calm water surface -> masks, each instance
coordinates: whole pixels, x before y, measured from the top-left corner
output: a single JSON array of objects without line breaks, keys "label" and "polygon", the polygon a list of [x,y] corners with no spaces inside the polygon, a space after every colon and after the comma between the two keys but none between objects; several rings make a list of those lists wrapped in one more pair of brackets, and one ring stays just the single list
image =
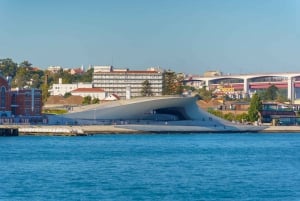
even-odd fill
[{"label": "calm water surface", "polygon": [[300,134],[294,134],[142,134],[140,135],[104,135],[84,137],[4,137],[0,138],[0,200],[158,200],[273,200],[300,200]]}]

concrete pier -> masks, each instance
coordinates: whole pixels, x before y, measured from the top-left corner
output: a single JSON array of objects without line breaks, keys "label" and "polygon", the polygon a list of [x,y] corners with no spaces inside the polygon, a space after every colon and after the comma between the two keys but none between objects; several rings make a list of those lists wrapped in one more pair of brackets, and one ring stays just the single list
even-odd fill
[{"label": "concrete pier", "polygon": [[179,125],[152,125],[137,124],[133,125],[99,125],[65,126],[53,126],[45,125],[41,126],[35,125],[14,125],[3,127],[0,126],[0,136],[16,136],[20,135],[47,136],[85,136],[97,134],[125,134],[148,133],[300,133],[300,126],[255,126],[241,125],[235,128],[231,127],[212,127],[214,126],[207,127],[199,126],[191,125],[193,126]]},{"label": "concrete pier", "polygon": [[0,136],[18,136],[19,134],[19,132],[17,128],[0,128]]}]

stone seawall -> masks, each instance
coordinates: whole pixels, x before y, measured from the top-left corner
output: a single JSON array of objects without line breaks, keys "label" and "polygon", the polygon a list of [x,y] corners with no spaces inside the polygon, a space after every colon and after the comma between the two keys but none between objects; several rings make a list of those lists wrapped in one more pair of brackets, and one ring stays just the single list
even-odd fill
[{"label": "stone seawall", "polygon": [[3,129],[2,136],[7,136],[7,131],[5,135],[4,129],[11,131],[14,130],[14,135],[27,135],[60,136],[83,136],[97,134],[124,134],[147,133],[300,133],[300,126],[264,126],[266,127],[258,126],[250,126],[228,127],[207,127],[195,126],[173,125],[147,125],[138,124],[134,125],[95,125],[73,126],[51,126],[45,125],[41,126],[35,125],[22,125],[0,126],[0,129]]}]

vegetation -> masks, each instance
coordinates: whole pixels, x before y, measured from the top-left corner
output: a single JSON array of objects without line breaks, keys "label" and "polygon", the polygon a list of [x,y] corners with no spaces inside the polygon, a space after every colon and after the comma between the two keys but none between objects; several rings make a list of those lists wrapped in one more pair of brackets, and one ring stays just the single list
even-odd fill
[{"label": "vegetation", "polygon": [[66,114],[68,111],[65,109],[46,109],[42,111],[44,112],[42,113],[47,114],[57,114],[55,115]]},{"label": "vegetation", "polygon": [[205,101],[209,101],[210,100],[214,97],[212,91],[213,90],[207,90],[206,87],[204,87],[198,90],[198,95],[199,93],[200,99],[201,99]]},{"label": "vegetation", "polygon": [[2,74],[2,75],[6,77],[7,76],[15,77],[17,71],[18,65],[17,63],[13,62],[13,60],[9,58],[5,58],[7,59],[0,59],[0,70]]},{"label": "vegetation", "polygon": [[73,95],[69,92],[68,92],[64,94],[64,98],[67,98]]},{"label": "vegetation", "polygon": [[152,90],[151,87],[151,83],[147,80],[146,80],[142,83],[142,87],[141,94],[143,96],[153,96]]},{"label": "vegetation", "polygon": [[168,70],[169,71],[165,71],[163,77],[163,87],[162,94],[165,95],[175,95],[182,94],[183,90],[183,88],[182,84],[183,78],[181,75],[177,75],[175,72]]},{"label": "vegetation", "polygon": [[247,113],[237,114],[231,113],[231,112],[224,114],[220,110],[208,109],[208,112],[214,115],[227,120],[229,121],[233,121],[242,123],[247,122],[249,118],[248,117]]},{"label": "vegetation", "polygon": [[271,85],[270,87],[265,90],[262,90],[258,92],[259,97],[264,101],[271,101],[286,102],[288,101],[287,96],[287,89],[278,89],[275,85]]},{"label": "vegetation", "polygon": [[50,94],[48,90],[49,88],[47,83],[43,83],[41,86],[42,94],[42,101],[44,104],[47,100],[47,99],[50,95]]},{"label": "vegetation", "polygon": [[87,96],[85,97],[84,98],[82,104],[86,105],[91,104],[92,99],[91,96]]},{"label": "vegetation", "polygon": [[94,98],[91,103],[93,104],[97,104],[101,101],[97,98]]},{"label": "vegetation", "polygon": [[251,101],[250,102],[250,106],[248,110],[248,120],[252,122],[257,121],[259,119],[260,115],[259,111],[263,110],[262,109],[262,102],[258,94],[255,93],[252,97]]},{"label": "vegetation", "polygon": [[18,64],[9,58],[4,59],[0,59],[0,70],[1,74],[5,77],[9,76],[13,79],[11,81],[12,87],[27,88],[36,88],[42,90],[42,98],[44,103],[49,96],[48,90],[51,85],[58,82],[58,79],[62,77],[63,83],[89,82],[92,82],[92,78],[93,70],[92,68],[80,75],[71,75],[70,72],[62,70],[57,73],[52,73],[46,70],[40,70],[31,66],[33,65],[28,61],[24,61]]}]

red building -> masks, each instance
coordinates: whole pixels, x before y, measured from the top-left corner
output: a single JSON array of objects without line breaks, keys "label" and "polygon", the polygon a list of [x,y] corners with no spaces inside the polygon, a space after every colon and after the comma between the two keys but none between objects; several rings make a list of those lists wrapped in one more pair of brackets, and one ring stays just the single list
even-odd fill
[{"label": "red building", "polygon": [[4,77],[0,76],[0,117],[9,117],[11,114],[11,100],[10,87],[7,80]]},{"label": "red building", "polygon": [[20,116],[18,115],[27,116],[41,116],[42,104],[41,90],[35,89],[22,89],[20,90],[12,90],[11,93],[11,107],[12,115],[15,115]]},{"label": "red building", "polygon": [[9,119],[9,121],[14,121],[13,118],[22,118],[26,117],[29,120],[34,117],[41,117],[42,101],[41,90],[35,89],[20,89],[12,90],[8,82],[5,78],[0,75],[0,114],[1,122],[4,122],[3,119]]}]

